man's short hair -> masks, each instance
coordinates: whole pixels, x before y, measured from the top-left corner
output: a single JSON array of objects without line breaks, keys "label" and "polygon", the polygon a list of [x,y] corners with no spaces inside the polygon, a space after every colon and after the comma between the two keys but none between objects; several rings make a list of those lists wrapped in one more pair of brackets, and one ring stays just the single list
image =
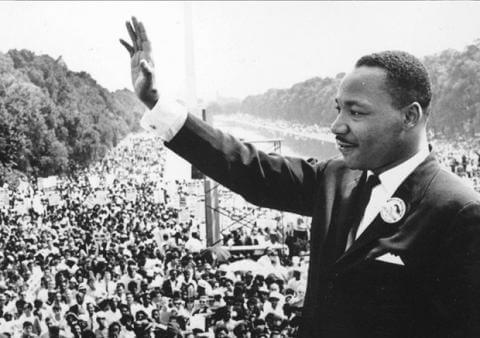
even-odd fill
[{"label": "man's short hair", "polygon": [[357,68],[363,66],[383,68],[387,74],[387,88],[392,98],[392,103],[396,108],[400,108],[417,101],[425,111],[428,107],[432,97],[430,79],[427,70],[420,60],[414,56],[406,52],[400,51],[382,51],[384,52],[375,53],[363,56],[357,62],[355,66]]}]

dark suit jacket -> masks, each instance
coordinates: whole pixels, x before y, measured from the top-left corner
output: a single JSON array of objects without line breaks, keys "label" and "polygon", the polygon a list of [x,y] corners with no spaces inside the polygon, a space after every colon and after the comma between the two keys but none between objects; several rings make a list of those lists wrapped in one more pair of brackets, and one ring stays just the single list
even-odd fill
[{"label": "dark suit jacket", "polygon": [[[192,163],[209,176],[258,205],[312,216],[310,265],[307,291],[300,337],[370,337],[480,337],[480,198],[474,191],[464,186],[460,179],[440,167],[433,153],[403,182],[394,195],[406,202],[406,215],[396,223],[387,224],[378,216],[345,253],[344,251],[350,218],[355,207],[355,197],[362,172],[349,169],[340,158],[313,165],[301,159],[263,153],[248,145],[205,124],[194,116],[189,116],[184,126],[167,146]],[[388,252],[398,256],[404,261],[404,266],[382,262],[374,259]]]},{"label": "dark suit jacket", "polygon": [[171,298],[172,296],[173,298],[173,292],[174,294],[172,283],[173,282],[169,279],[167,279],[163,282],[162,287],[162,291],[164,295]]}]

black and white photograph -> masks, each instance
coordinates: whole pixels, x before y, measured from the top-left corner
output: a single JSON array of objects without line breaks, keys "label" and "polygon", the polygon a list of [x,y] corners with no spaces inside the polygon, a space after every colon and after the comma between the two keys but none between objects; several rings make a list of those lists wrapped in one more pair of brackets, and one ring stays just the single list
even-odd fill
[{"label": "black and white photograph", "polygon": [[464,1],[0,1],[0,338],[476,338],[480,335],[480,2]]}]

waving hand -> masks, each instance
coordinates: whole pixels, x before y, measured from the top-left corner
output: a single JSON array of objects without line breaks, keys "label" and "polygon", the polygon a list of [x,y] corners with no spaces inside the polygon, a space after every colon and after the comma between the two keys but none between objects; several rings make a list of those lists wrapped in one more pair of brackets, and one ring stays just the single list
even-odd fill
[{"label": "waving hand", "polygon": [[150,42],[148,39],[143,23],[132,17],[132,22],[126,22],[126,27],[132,42],[132,46],[124,40],[120,38],[120,43],[126,48],[130,55],[131,59],[131,76],[133,85],[135,92],[141,101],[150,108],[154,106],[160,96],[156,88],[155,81],[154,64],[151,53],[152,51]]}]

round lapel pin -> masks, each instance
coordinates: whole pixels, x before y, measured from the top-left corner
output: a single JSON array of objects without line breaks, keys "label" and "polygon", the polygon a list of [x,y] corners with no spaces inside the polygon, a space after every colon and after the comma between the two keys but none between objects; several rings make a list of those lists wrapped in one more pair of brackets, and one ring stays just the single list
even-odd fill
[{"label": "round lapel pin", "polygon": [[405,202],[401,199],[397,197],[393,197],[389,199],[381,209],[380,214],[382,218],[385,222],[390,224],[395,223],[402,219],[405,214],[406,210],[406,206]]}]

